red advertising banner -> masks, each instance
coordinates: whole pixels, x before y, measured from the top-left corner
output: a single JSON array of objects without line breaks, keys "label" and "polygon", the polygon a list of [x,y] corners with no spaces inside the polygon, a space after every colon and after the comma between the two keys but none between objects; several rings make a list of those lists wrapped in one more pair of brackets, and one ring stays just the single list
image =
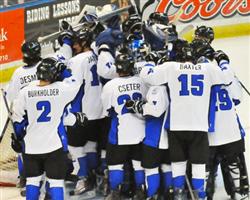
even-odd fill
[{"label": "red advertising banner", "polygon": [[250,1],[248,0],[212,0],[160,0],[157,6],[156,11],[164,13],[168,13],[168,10],[172,8],[177,8],[176,14],[170,15],[170,19],[174,18],[181,10],[181,13],[179,21],[184,22],[189,22],[193,20],[197,17],[199,17],[204,20],[209,20],[214,18],[219,15],[220,15],[225,18],[232,17],[237,13],[242,16],[246,16],[250,14]]},{"label": "red advertising banner", "polygon": [[7,63],[11,62],[12,61],[20,60],[22,58],[21,47],[21,46],[24,41],[24,9],[18,9],[13,11],[5,12],[1,12],[0,15],[0,64]]}]

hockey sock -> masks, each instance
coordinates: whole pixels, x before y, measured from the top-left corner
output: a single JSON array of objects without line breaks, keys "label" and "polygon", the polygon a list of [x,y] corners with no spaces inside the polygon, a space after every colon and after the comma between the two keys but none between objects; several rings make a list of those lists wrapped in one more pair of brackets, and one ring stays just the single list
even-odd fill
[{"label": "hockey sock", "polygon": [[162,176],[163,180],[164,188],[165,191],[169,189],[169,188],[173,186],[173,180],[172,176],[171,165],[163,164],[161,166],[162,172]]},{"label": "hockey sock", "polygon": [[79,170],[77,174],[79,177],[86,177],[88,172],[87,167],[87,157],[86,156],[78,158],[79,166]]},{"label": "hockey sock", "polygon": [[199,198],[205,198],[206,196],[206,192],[204,190],[204,181],[205,183],[204,179],[196,179],[192,178],[192,183],[193,189],[197,191],[198,193]]},{"label": "hockey sock", "polygon": [[162,176],[163,176],[164,188],[166,190],[170,188],[172,186],[173,186],[172,172],[165,172],[167,173],[163,173]]},{"label": "hockey sock", "polygon": [[140,188],[141,186],[145,184],[145,175],[144,168],[142,168],[141,163],[141,162],[136,160],[132,160],[132,164],[134,169],[134,174],[136,186],[136,188]]},{"label": "hockey sock", "polygon": [[87,153],[87,158],[88,170],[90,171],[97,168],[98,164],[98,157],[97,152],[89,152],[91,153]]},{"label": "hockey sock", "polygon": [[206,192],[204,190],[204,186],[206,175],[205,164],[192,164],[192,184],[193,188],[198,194],[199,198],[205,198],[206,196]]},{"label": "hockey sock", "polygon": [[183,189],[185,185],[185,176],[177,176],[179,177],[174,177],[173,180],[173,184],[174,188],[179,188]]},{"label": "hockey sock", "polygon": [[21,154],[18,154],[18,167],[19,175],[22,176],[23,176],[23,163]]},{"label": "hockey sock", "polygon": [[123,183],[124,177],[124,171],[122,170],[109,170],[109,177],[110,189],[113,190],[117,190],[119,185],[121,185],[122,181]]},{"label": "hockey sock", "polygon": [[155,195],[157,193],[160,186],[160,175],[158,169],[159,168],[156,168],[152,169],[145,169],[146,177],[147,194],[147,197],[151,197]]},{"label": "hockey sock", "polygon": [[26,185],[26,200],[39,200],[40,191],[40,187],[39,186],[31,185]]},{"label": "hockey sock", "polygon": [[64,198],[64,194],[63,187],[54,187],[50,188],[50,190],[51,200],[63,200]]},{"label": "hockey sock", "polygon": [[173,187],[176,188],[183,189],[185,185],[185,181],[186,165],[186,161],[182,161],[184,162],[173,162],[171,163],[173,179]]},{"label": "hockey sock", "polygon": [[136,188],[140,188],[141,186],[145,184],[145,175],[144,170],[137,170],[135,171],[134,172],[136,186]]}]

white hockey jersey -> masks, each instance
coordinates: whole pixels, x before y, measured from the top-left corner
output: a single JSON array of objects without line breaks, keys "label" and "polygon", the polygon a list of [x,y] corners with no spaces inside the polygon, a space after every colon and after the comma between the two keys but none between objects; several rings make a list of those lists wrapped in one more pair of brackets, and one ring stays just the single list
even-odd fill
[{"label": "white hockey jersey", "polygon": [[[235,106],[235,102],[240,102],[242,95],[242,89],[237,78],[235,77],[231,85],[225,87],[221,86],[217,86],[213,87],[211,92],[210,115],[210,127],[209,132],[212,132],[208,136],[210,146],[215,146],[222,145],[234,142],[240,140],[244,135],[244,131],[240,124],[239,119],[236,112]],[[230,67],[226,61],[220,63],[220,68],[227,68],[227,70],[231,70]]]},{"label": "white hockey jersey", "polygon": [[63,147],[66,151],[67,147],[67,142],[66,133],[62,122],[62,118],[65,107],[70,101],[72,101],[79,89],[80,85],[75,79],[71,78],[67,78],[62,82],[56,82],[46,86],[38,86],[39,81],[35,81],[31,83],[21,91],[18,97],[14,103],[14,107],[13,120],[16,128],[17,127],[22,124],[23,121],[27,118],[28,122],[28,126],[26,128],[26,133],[24,137],[25,147],[25,153],[30,154],[42,154],[51,152]]},{"label": "white hockey jersey", "polygon": [[79,54],[71,58],[68,65],[72,72],[72,76],[74,77],[82,83],[82,98],[77,99],[74,101],[82,101],[80,102],[74,102],[73,108],[75,104],[81,104],[81,112],[85,113],[89,120],[93,120],[103,118],[102,113],[103,108],[102,107],[101,96],[102,88],[102,84],[101,84],[99,75],[97,73],[97,58],[93,51],[88,51]]},{"label": "white hockey jersey", "polygon": [[104,111],[106,116],[110,115],[112,117],[112,121],[111,128],[109,134],[109,143],[113,144],[124,145],[136,144],[141,143],[145,135],[145,120],[139,117],[133,113],[129,112],[125,106],[125,102],[128,100],[138,100],[145,99],[147,89],[142,81],[139,77],[118,77],[120,78],[115,78],[106,83],[103,89],[102,95],[102,99]]},{"label": "white hockey jersey", "polygon": [[148,91],[146,97],[146,101],[148,102],[143,105],[143,116],[145,116],[146,124],[146,130],[145,137],[143,141],[143,143],[147,145],[155,148],[166,149],[168,148],[168,138],[167,131],[164,127],[164,124],[166,120],[167,116],[169,103],[168,96],[166,89],[166,86],[151,86]]},{"label": "white hockey jersey", "polygon": [[7,96],[8,102],[13,102],[17,97],[21,89],[28,85],[31,82],[38,79],[37,78],[36,73],[37,67],[40,62],[39,63],[33,66],[29,66],[29,67],[26,66],[20,67],[15,70],[9,83],[6,90],[6,94]]},{"label": "white hockey jersey", "polygon": [[209,63],[199,64],[195,65],[189,62],[183,63],[171,62],[167,62],[153,68],[143,68],[140,75],[144,81],[152,85],[156,85],[167,84],[169,91],[170,101],[169,114],[165,126],[165,128],[172,130],[199,131],[208,132],[208,117],[210,94],[211,86],[219,84],[230,84],[233,78],[227,73],[219,68],[219,67]]}]

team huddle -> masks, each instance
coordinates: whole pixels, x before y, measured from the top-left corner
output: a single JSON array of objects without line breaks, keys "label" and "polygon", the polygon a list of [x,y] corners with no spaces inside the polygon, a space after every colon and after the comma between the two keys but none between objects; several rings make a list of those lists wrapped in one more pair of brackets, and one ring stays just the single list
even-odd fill
[{"label": "team huddle", "polygon": [[101,23],[94,14],[85,14],[81,20],[82,26],[75,31],[65,20],[60,26],[61,33],[58,38],[60,47],[54,54],[42,59],[40,44],[36,41],[27,41],[22,45],[23,61],[26,65],[16,70],[6,90],[6,98],[13,104],[12,117],[14,124],[14,132],[12,136],[12,148],[19,153],[19,170],[21,183],[26,200],[38,200],[40,195],[41,181],[46,182],[46,199],[64,200],[65,181],[73,182],[74,187],[70,195],[83,195],[87,198],[93,198],[97,193],[107,200],[116,200],[130,198],[137,200],[149,199],[158,200],[213,199],[218,166],[220,163],[226,192],[233,199],[248,197],[249,189],[247,170],[244,155],[244,132],[235,108],[241,101],[242,87],[230,66],[229,57],[221,50],[215,51],[211,45],[214,38],[213,28],[203,26],[197,27],[192,43],[179,38],[175,27],[164,13],[152,13],[147,21],[143,21],[132,6],[127,17],[122,23],[120,16],[114,16]]}]

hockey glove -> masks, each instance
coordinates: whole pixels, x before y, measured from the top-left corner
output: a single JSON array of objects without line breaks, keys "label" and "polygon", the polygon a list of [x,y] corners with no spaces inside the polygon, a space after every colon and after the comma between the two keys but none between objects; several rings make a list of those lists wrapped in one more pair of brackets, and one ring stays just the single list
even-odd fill
[{"label": "hockey glove", "polygon": [[18,153],[21,153],[22,151],[22,141],[17,139],[14,134],[13,132],[11,135],[11,146],[14,151]]},{"label": "hockey glove", "polygon": [[60,31],[73,31],[72,27],[71,26],[68,22],[63,20],[63,22],[62,20],[59,26]]},{"label": "hockey glove", "polygon": [[158,62],[159,58],[159,56],[157,52],[155,51],[153,51],[149,53],[145,58],[147,62],[150,62],[151,61],[155,63],[156,64]]},{"label": "hockey glove", "polygon": [[145,103],[144,101],[134,100],[129,100],[127,101],[126,101],[125,105],[128,110],[131,111],[135,112],[136,113],[143,114],[143,107],[142,107]]},{"label": "hockey glove", "polygon": [[73,42],[74,32],[70,30],[63,30],[65,31],[61,32],[58,38],[58,43],[59,41],[60,46],[63,46],[63,44],[69,44],[67,45],[72,46],[73,44]]},{"label": "hockey glove", "polygon": [[76,119],[76,125],[81,126],[83,127],[87,125],[88,121],[88,119],[85,113],[79,112],[75,112],[77,113],[72,113],[75,115]]},{"label": "hockey glove", "polygon": [[229,58],[222,50],[218,50],[214,52],[214,58],[217,62],[219,66],[220,62],[220,61],[224,60],[228,61],[228,64],[230,62]]}]

